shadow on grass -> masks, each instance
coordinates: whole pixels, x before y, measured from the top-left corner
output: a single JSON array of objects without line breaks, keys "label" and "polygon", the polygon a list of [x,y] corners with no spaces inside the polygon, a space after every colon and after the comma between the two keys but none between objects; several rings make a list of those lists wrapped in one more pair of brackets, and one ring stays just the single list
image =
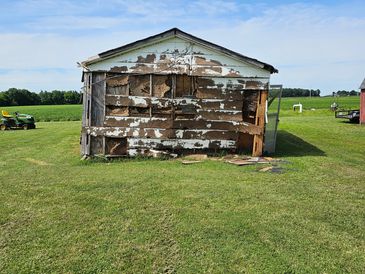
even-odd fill
[{"label": "shadow on grass", "polygon": [[346,120],[342,120],[338,122],[345,124],[359,125],[359,121],[355,120],[356,121]]},{"label": "shadow on grass", "polygon": [[292,134],[284,130],[279,130],[277,136],[276,151],[275,156],[280,157],[289,157],[310,156],[326,156],[325,152],[321,150],[315,146]]}]

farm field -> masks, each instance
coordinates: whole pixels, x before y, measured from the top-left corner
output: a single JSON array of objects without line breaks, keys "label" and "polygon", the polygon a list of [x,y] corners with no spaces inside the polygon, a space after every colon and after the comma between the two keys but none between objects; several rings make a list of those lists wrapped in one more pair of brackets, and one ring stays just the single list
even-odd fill
[{"label": "farm field", "polygon": [[82,105],[35,105],[33,106],[18,106],[4,107],[0,107],[1,110],[6,110],[11,113],[17,111],[21,113],[30,114],[34,116],[37,122],[63,121],[77,121],[81,120],[82,114]]},{"label": "farm field", "polygon": [[[283,161],[279,163],[282,173],[259,172],[257,166],[236,167],[223,162],[210,160],[194,165],[182,165],[178,160],[128,159],[110,162],[94,161],[80,161],[79,146],[80,121],[38,122],[38,129],[26,131],[21,130],[0,132],[0,201],[0,273],[59,272],[78,272],[145,273],[154,272],[201,273],[205,272],[222,273],[246,272],[251,273],[336,273],[341,272],[362,273],[365,268],[365,127],[344,122],[332,117],[333,113],[325,110],[306,112],[301,115],[290,112],[283,103],[284,115],[280,122],[276,157]],[[81,106],[73,106],[66,112],[67,105],[57,114],[54,106],[36,107],[40,117],[46,117],[50,111],[60,120],[67,120],[70,113],[81,113]],[[18,110],[35,114],[29,106]]]},{"label": "farm field", "polygon": [[302,103],[304,110],[309,110],[313,108],[316,109],[324,109],[329,110],[332,103],[335,102],[338,104],[339,108],[350,109],[359,109],[360,97],[358,96],[349,96],[345,97],[311,97],[313,98],[305,97],[290,97],[282,98],[281,105],[281,110],[291,110],[294,103],[295,104]]}]

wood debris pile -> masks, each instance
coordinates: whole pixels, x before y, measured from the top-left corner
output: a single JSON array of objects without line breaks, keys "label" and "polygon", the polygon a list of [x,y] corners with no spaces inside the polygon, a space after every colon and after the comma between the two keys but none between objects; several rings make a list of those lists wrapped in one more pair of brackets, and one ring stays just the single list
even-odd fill
[{"label": "wood debris pile", "polygon": [[262,172],[268,172],[279,173],[283,172],[282,167],[278,166],[278,163],[283,162],[283,160],[270,157],[256,157],[237,155],[229,155],[222,157],[209,157],[205,154],[198,154],[194,155],[187,155],[181,159],[182,164],[187,165],[195,164],[200,163],[207,159],[216,161],[220,161],[238,166],[261,165],[257,169],[257,171]]}]

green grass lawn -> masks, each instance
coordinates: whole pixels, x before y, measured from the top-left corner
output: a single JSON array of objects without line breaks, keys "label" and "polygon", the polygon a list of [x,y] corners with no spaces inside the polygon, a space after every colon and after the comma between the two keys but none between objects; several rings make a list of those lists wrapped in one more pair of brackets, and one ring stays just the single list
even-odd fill
[{"label": "green grass lawn", "polygon": [[329,110],[332,103],[335,102],[338,104],[339,108],[348,109],[359,109],[360,97],[358,96],[347,96],[345,97],[311,97],[313,98],[305,97],[292,97],[282,98],[281,105],[281,110],[292,110],[293,103],[294,104],[302,103],[304,110],[317,109],[324,109]]},{"label": "green grass lawn", "polygon": [[[346,97],[340,97],[336,98],[330,97],[314,97],[310,98],[306,97],[296,97],[282,98],[281,102],[280,117],[288,117],[319,116],[335,116],[334,112],[330,110],[330,107],[333,102],[336,102],[341,109],[359,109],[360,100],[358,96],[350,96]],[[292,105],[302,103],[303,107],[303,112],[293,111]],[[277,102],[275,101],[269,108],[276,111],[277,107]]]},{"label": "green grass lawn", "polygon": [[239,167],[216,161],[210,161],[186,166],[175,160],[166,161],[137,159],[105,163],[79,160],[79,144],[80,122],[62,122],[38,123],[38,129],[26,131],[21,130],[0,132],[0,273],[7,273],[76,273],[94,273],[98,272],[125,273],[175,272],[180,273],[235,273],[239,272],[258,273],[364,273],[365,264],[365,127],[342,122],[324,114],[322,115],[281,117],[277,156],[282,160],[283,173],[265,173],[257,171],[258,167]]}]

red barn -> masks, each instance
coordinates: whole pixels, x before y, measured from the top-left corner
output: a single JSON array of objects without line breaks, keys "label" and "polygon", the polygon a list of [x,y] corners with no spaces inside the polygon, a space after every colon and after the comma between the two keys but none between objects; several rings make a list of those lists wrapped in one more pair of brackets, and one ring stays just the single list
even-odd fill
[{"label": "red barn", "polygon": [[361,124],[365,125],[365,79],[364,79],[360,87],[360,124]]}]

